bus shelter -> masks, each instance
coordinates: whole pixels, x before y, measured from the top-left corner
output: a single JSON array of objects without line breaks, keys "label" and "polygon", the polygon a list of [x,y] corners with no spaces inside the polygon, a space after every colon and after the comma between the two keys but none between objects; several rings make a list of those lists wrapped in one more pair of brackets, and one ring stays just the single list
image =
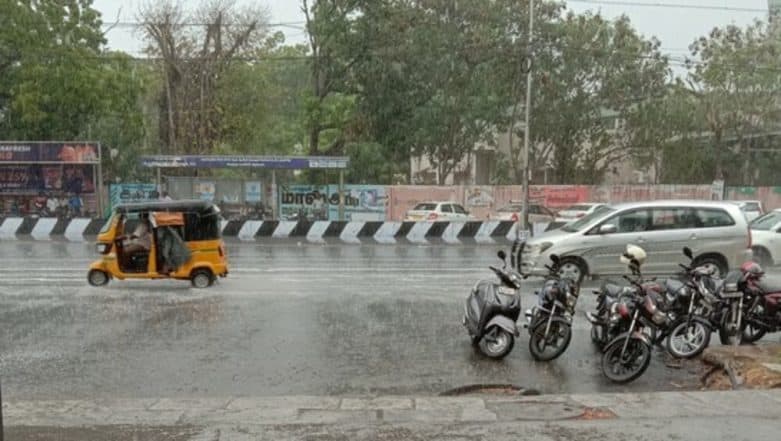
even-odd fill
[{"label": "bus shelter", "polygon": [[269,170],[271,177],[272,211],[279,214],[276,171],[281,170],[339,170],[339,202],[338,211],[340,220],[344,220],[345,206],[345,196],[344,172],[349,164],[349,157],[279,156],[233,156],[211,155],[150,155],[140,157],[140,162],[143,167],[155,169],[158,188],[161,184],[161,169],[208,169],[221,168],[234,169]]}]

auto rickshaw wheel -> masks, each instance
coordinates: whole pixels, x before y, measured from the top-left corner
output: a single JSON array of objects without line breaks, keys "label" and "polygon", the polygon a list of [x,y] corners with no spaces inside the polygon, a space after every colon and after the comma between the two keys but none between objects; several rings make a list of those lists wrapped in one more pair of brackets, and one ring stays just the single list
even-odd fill
[{"label": "auto rickshaw wheel", "polygon": [[87,279],[89,284],[93,286],[99,287],[108,284],[110,279],[107,273],[101,270],[93,269],[88,272]]},{"label": "auto rickshaw wheel", "polygon": [[214,276],[210,270],[201,268],[196,270],[191,273],[191,283],[193,287],[201,289],[206,288],[212,285],[214,280]]}]

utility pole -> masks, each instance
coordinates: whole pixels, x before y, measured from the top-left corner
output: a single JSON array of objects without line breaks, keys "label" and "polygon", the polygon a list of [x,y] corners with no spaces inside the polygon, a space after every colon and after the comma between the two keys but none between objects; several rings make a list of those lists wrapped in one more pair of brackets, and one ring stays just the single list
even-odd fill
[{"label": "utility pole", "polygon": [[534,0],[529,0],[529,17],[528,46],[529,56],[528,54],[527,83],[525,102],[524,152],[523,189],[523,204],[522,208],[523,226],[524,230],[531,233],[531,229],[529,223],[529,195],[530,169],[529,165],[530,119],[531,95],[532,89],[532,74],[531,70],[533,65],[531,55],[532,51],[533,33],[534,7]]},{"label": "utility pole", "polygon": [[4,437],[4,429],[2,415],[2,387],[0,384],[0,441],[3,441]]}]

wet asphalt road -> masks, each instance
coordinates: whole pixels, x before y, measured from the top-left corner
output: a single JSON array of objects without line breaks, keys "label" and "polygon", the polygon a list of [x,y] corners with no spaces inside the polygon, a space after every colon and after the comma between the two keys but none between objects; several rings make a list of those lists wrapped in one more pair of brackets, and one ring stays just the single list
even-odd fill
[{"label": "wet asphalt road", "polygon": [[[86,266],[95,256],[90,244],[7,242],[0,244],[0,369],[4,397],[16,399],[59,399],[292,395],[435,394],[463,385],[481,383],[512,383],[544,393],[579,393],[609,391],[652,391],[696,387],[698,362],[676,368],[666,367],[667,358],[660,350],[645,375],[629,386],[613,386],[601,376],[598,352],[592,347],[583,311],[593,309],[594,297],[585,288],[579,303],[572,345],[561,359],[547,364],[534,362],[528,352],[528,335],[523,332],[512,353],[502,362],[486,360],[474,352],[460,323],[465,295],[478,278],[493,276],[485,267],[496,262],[494,246],[345,246],[229,244],[232,274],[210,290],[192,290],[186,282],[168,281],[113,282],[106,288],[92,288],[85,283]],[[533,303],[529,288],[524,298],[524,309]]]}]

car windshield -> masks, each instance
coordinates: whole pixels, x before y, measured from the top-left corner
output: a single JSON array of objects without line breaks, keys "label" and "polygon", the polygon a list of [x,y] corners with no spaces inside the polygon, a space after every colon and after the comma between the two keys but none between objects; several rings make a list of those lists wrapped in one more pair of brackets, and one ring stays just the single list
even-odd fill
[{"label": "car windshield", "polygon": [[593,222],[611,213],[617,211],[613,208],[608,206],[602,206],[597,209],[593,212],[574,222],[568,224],[562,227],[561,229],[568,232],[577,232],[589,225]]},{"label": "car windshield", "polygon": [[768,231],[770,230],[781,221],[781,212],[773,211],[755,219],[750,225],[751,229],[756,230]]},{"label": "car windshield", "polygon": [[499,209],[498,212],[518,212],[522,211],[522,206],[520,205],[508,205]]},{"label": "car windshield", "polygon": [[422,211],[435,211],[436,209],[437,204],[429,203],[423,203],[416,205],[413,210]]}]

